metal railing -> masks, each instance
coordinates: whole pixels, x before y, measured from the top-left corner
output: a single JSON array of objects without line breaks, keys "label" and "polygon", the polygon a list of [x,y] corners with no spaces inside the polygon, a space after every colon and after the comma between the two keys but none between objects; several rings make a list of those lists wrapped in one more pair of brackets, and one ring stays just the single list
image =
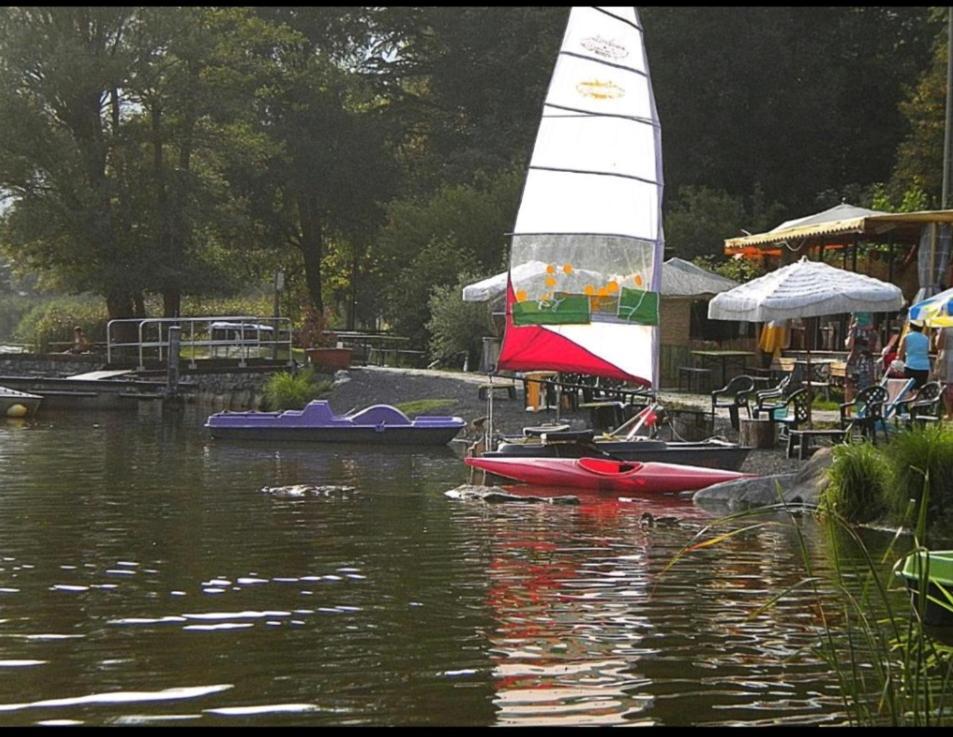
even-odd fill
[{"label": "metal railing", "polygon": [[[169,350],[169,327],[176,326],[180,328],[180,349],[189,348],[189,367],[196,368],[197,349],[208,349],[208,358],[227,357],[239,357],[239,366],[245,366],[248,358],[270,352],[273,359],[277,359],[279,349],[287,349],[287,364],[293,365],[292,344],[292,326],[289,318],[245,316],[208,316],[185,318],[147,318],[113,319],[107,325],[107,363],[112,363],[114,354],[133,348],[138,353],[138,369],[145,369],[145,355],[154,351],[159,362],[163,361]],[[135,342],[119,340],[119,328],[124,325],[136,325],[138,338]]]}]

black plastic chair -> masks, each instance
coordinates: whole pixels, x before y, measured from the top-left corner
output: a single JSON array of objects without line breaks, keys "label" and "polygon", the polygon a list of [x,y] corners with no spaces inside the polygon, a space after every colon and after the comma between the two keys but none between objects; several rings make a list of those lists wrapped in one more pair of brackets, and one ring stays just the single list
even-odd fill
[{"label": "black plastic chair", "polygon": [[898,403],[898,407],[901,406],[908,411],[907,427],[917,426],[924,427],[929,423],[939,423],[942,419],[942,400],[943,386],[938,381],[932,381],[921,386],[914,396],[907,400]]},{"label": "black plastic chair", "polygon": [[750,419],[751,415],[751,410],[749,402],[755,383],[752,377],[744,375],[732,378],[725,387],[715,390],[711,393],[712,411],[713,420],[718,408],[728,408],[731,425],[734,430],[739,430],[739,409],[744,407]]},{"label": "black plastic chair", "polygon": [[878,427],[884,432],[884,439],[888,439],[884,417],[884,406],[889,396],[886,388],[880,385],[874,385],[864,389],[857,394],[852,402],[843,403],[839,406],[841,429],[845,431],[845,435],[848,439],[855,429],[860,430],[861,436],[876,444],[876,435]]},{"label": "black plastic chair", "polygon": [[783,404],[771,408],[769,416],[775,422],[781,425],[778,438],[786,438],[790,431],[799,428],[801,424],[806,423],[809,417],[809,406],[807,389],[803,388],[795,391],[789,395]]},{"label": "black plastic chair", "polygon": [[770,413],[775,409],[784,406],[791,395],[801,387],[803,371],[800,364],[796,364],[790,373],[785,375],[775,387],[756,391],[754,397],[755,409],[752,410],[755,418],[759,417],[763,413]]}]

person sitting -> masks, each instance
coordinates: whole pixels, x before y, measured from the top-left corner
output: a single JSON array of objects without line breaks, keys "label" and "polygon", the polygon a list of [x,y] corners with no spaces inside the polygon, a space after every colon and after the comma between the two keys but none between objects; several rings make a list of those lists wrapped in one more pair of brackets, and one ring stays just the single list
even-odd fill
[{"label": "person sitting", "polygon": [[89,353],[92,347],[92,344],[89,340],[82,327],[76,326],[74,329],[73,345],[69,352],[75,354]]},{"label": "person sitting", "polygon": [[929,340],[923,333],[923,324],[913,320],[909,324],[910,330],[901,342],[901,346],[897,358],[905,363],[905,378],[914,380],[917,390],[927,382],[930,371]]}]

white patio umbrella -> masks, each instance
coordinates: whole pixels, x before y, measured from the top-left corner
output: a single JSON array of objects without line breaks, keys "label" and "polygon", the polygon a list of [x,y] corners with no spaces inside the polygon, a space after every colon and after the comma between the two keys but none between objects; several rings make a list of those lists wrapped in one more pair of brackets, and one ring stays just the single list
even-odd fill
[{"label": "white patio umbrella", "polygon": [[[781,268],[714,297],[709,304],[709,318],[714,319],[759,322],[797,318],[807,318],[851,312],[887,312],[899,310],[905,302],[899,287],[865,275],[851,272],[803,257],[800,261]],[[810,338],[807,345],[807,374],[810,383]],[[810,387],[809,383],[809,424],[810,420]]]}]

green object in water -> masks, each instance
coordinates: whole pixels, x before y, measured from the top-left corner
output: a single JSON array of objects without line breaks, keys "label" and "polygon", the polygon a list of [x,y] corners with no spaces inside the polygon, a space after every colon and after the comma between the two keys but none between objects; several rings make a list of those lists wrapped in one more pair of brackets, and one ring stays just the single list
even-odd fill
[{"label": "green object in water", "polygon": [[901,572],[911,593],[911,604],[917,608],[920,595],[920,585],[923,578],[927,580],[925,608],[923,612],[923,620],[926,625],[945,626],[953,625],[953,550],[939,551],[925,551],[921,550],[908,556]]}]

